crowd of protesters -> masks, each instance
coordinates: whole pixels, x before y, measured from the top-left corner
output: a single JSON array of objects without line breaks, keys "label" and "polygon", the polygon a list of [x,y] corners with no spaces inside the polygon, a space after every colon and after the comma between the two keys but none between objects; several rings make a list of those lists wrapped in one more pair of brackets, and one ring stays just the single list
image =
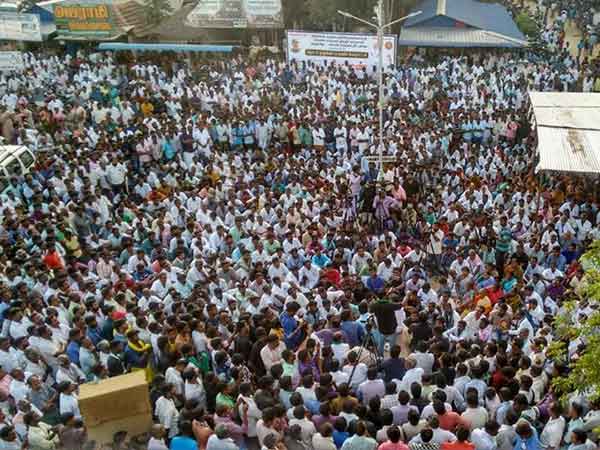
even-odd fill
[{"label": "crowd of protesters", "polygon": [[[579,255],[600,235],[600,213],[596,185],[570,176],[534,177],[536,138],[529,119],[528,90],[574,90],[581,77],[575,66],[558,66],[491,52],[427,60],[417,55],[398,68],[386,68],[384,82],[384,151],[387,163],[380,176],[377,164],[377,87],[371,70],[346,65],[325,67],[268,59],[250,64],[242,57],[223,58],[198,72],[179,59],[163,65],[150,60],[119,63],[109,54],[25,54],[26,71],[0,74],[0,128],[6,144],[26,145],[37,158],[28,174],[17,169],[3,182],[0,205],[0,449],[92,448],[78,402],[79,385],[138,370],[146,373],[155,423],[144,446],[151,450],[223,449],[386,450],[591,450],[597,447],[594,429],[600,422],[599,404],[576,392],[564,404],[555,393],[551,381],[569,370],[565,361],[554,361],[546,350],[556,337],[553,321],[567,298],[579,298],[572,322],[584,323],[597,304],[586,301]],[[134,447],[137,437],[116,433],[113,448]],[[586,342],[569,342],[569,357],[578,357]]]}]

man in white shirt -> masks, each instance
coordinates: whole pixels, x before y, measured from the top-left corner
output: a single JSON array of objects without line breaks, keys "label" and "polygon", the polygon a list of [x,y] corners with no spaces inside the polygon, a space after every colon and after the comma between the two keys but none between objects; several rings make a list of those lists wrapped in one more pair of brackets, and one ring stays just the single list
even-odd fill
[{"label": "man in white shirt", "polygon": [[[428,442],[440,445],[444,443],[450,442],[454,442],[457,440],[455,435],[451,432],[443,429],[439,427],[439,421],[437,416],[432,416],[428,421],[429,429],[433,434],[431,438]],[[409,442],[412,444],[424,443],[426,441],[422,438],[422,434],[418,434]]]},{"label": "man in white shirt", "polygon": [[357,391],[358,396],[364,405],[369,405],[370,400],[375,397],[383,398],[385,394],[385,384],[382,379],[378,379],[378,375],[377,368],[372,367],[367,370],[367,380],[361,383],[360,384]]},{"label": "man in white shirt", "polygon": [[77,384],[66,381],[59,384],[58,389],[60,393],[59,398],[59,413],[62,415],[68,413],[72,413],[76,419],[81,419],[81,414],[78,402],[78,398],[75,392],[77,389]]},{"label": "man in white shirt", "polygon": [[177,426],[179,418],[179,412],[174,403],[173,396],[175,393],[175,388],[170,385],[166,385],[163,389],[163,395],[156,401],[155,408],[155,413],[161,425],[163,425],[167,432],[168,437],[171,438],[178,434],[178,428]]},{"label": "man in white shirt", "polygon": [[367,149],[370,141],[368,132],[366,131],[364,126],[360,124],[358,135],[357,133],[356,138],[358,145],[358,149],[361,154],[363,154]]},{"label": "man in white shirt", "polygon": [[301,437],[303,444],[305,442],[306,448],[310,448],[312,440],[312,436],[317,433],[316,427],[311,420],[306,417],[307,412],[304,407],[301,405],[294,408],[293,413],[294,418],[290,419],[289,426],[291,427],[296,425],[300,427],[301,433]]},{"label": "man in white shirt", "polygon": [[498,423],[494,421],[490,421],[486,423],[485,428],[474,429],[471,434],[471,441],[475,446],[475,450],[496,450],[497,448],[495,437],[498,433],[499,427]]},{"label": "man in white shirt", "polygon": [[300,282],[301,284],[309,289],[315,288],[319,281],[319,271],[318,267],[312,265],[311,260],[305,260],[303,267],[299,270]]},{"label": "man in white shirt", "polygon": [[423,374],[427,375],[431,375],[434,362],[435,358],[432,353],[427,352],[428,347],[426,342],[420,341],[417,345],[416,351],[409,356],[414,359],[417,363],[417,367],[423,369]]},{"label": "man in white shirt", "polygon": [[336,150],[341,154],[345,153],[347,149],[347,130],[343,125],[338,125],[334,130],[334,134],[336,146]]},{"label": "man in white shirt", "polygon": [[267,345],[264,346],[260,352],[260,355],[264,365],[268,374],[273,365],[280,364],[282,361],[282,354],[286,347],[283,342],[280,342],[277,336],[271,333],[267,338]]},{"label": "man in white shirt", "polygon": [[167,446],[164,439],[166,435],[166,432],[163,426],[159,424],[153,424],[151,431],[151,436],[152,436],[148,442],[147,450],[168,450]]},{"label": "man in white shirt", "polygon": [[399,391],[403,390],[410,393],[410,388],[413,382],[421,384],[422,376],[424,372],[423,368],[417,367],[417,362],[414,358],[409,356],[405,362],[405,366],[407,370],[399,386]]},{"label": "man in white shirt", "polygon": [[351,376],[351,386],[353,389],[357,389],[359,385],[367,379],[368,368],[366,364],[358,362],[357,356],[355,352],[350,352],[347,357],[349,363],[342,367],[342,371],[349,375],[349,379]]},{"label": "man in white shirt", "polygon": [[561,409],[558,403],[554,403],[550,405],[550,419],[549,419],[540,435],[540,441],[547,450],[559,450],[566,426],[565,418],[561,414]]},{"label": "man in white shirt", "polygon": [[107,180],[115,192],[120,192],[124,185],[127,172],[127,168],[123,163],[119,163],[117,159],[113,158],[112,162],[107,166],[106,170],[106,174]]}]

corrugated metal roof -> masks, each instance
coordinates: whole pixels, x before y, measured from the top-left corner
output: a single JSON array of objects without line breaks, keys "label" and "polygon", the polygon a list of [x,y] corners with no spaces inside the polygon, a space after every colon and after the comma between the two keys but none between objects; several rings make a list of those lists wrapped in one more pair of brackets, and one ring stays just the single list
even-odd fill
[{"label": "corrugated metal roof", "polygon": [[100,43],[97,50],[101,50],[121,51],[125,50],[136,51],[169,51],[184,52],[188,51],[193,52],[225,52],[229,53],[233,50],[234,46],[228,45],[210,45],[188,44],[158,43]]},{"label": "corrugated metal roof", "polygon": [[536,171],[552,171],[586,173],[600,173],[600,131],[585,131],[572,129],[543,127],[538,127],[539,154],[540,158]]},{"label": "corrugated metal roof", "polygon": [[418,16],[414,16],[409,18],[404,22],[403,27],[411,27],[426,21],[438,15],[438,0],[424,0],[411,10],[411,13],[418,11],[423,11]]},{"label": "corrugated metal roof", "polygon": [[424,27],[416,27],[414,28],[403,28],[398,41],[399,46],[412,47],[422,46],[427,47],[488,47],[519,48],[527,46],[527,42],[511,38],[497,33],[469,28]]},{"label": "corrugated metal roof", "polygon": [[536,170],[587,173],[600,173],[600,94],[572,93],[544,93],[530,92],[530,96],[535,117],[538,137],[538,153],[540,159]]},{"label": "corrugated metal roof", "polygon": [[537,108],[535,111],[537,126],[577,129],[582,129],[600,131],[600,108],[596,107],[594,108]]},{"label": "corrugated metal roof", "polygon": [[410,12],[422,10],[421,14],[417,16],[409,18],[404,24],[404,28],[410,28],[426,22],[436,16],[445,16],[478,29],[492,31],[516,39],[525,40],[525,37],[518,28],[507,9],[499,3],[486,3],[473,0],[424,0]]},{"label": "corrugated metal roof", "polygon": [[567,108],[571,107],[582,108],[600,108],[600,93],[568,93],[546,92],[535,92],[531,91],[529,95],[532,104],[534,108],[542,108],[546,107],[557,108]]}]

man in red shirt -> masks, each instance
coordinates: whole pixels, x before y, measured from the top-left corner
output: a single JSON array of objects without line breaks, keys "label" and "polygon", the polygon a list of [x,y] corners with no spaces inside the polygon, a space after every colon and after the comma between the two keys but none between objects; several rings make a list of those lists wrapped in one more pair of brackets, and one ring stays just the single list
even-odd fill
[{"label": "man in red shirt", "polygon": [[444,402],[436,399],[433,403],[433,407],[434,411],[437,415],[439,421],[439,425],[442,429],[453,432],[458,426],[467,427],[465,428],[469,429],[470,425],[457,413],[453,411],[447,411]]}]

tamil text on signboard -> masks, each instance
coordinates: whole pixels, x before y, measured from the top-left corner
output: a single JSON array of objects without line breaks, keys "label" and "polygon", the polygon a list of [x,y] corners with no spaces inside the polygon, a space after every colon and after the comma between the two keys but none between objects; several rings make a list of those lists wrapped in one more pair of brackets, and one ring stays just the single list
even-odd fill
[{"label": "tamil text on signboard", "polygon": [[39,16],[35,14],[31,14],[6,12],[2,12],[0,15],[0,40],[33,41],[41,41],[42,39]]},{"label": "tamil text on signboard", "polygon": [[[287,31],[287,51],[288,61],[306,62],[310,61],[320,64],[348,64],[353,67],[357,68],[365,67],[369,72],[378,64],[379,48],[377,35],[368,34],[346,33],[325,33],[297,31]],[[383,54],[384,68],[395,64],[396,56],[396,35],[385,35],[383,43]]]},{"label": "tamil text on signboard", "polygon": [[58,34],[67,36],[88,35],[108,36],[114,34],[115,28],[111,6],[107,4],[70,4],[66,5],[62,4],[58,4],[54,6],[54,12],[55,22]]},{"label": "tamil text on signboard", "polygon": [[0,72],[9,71],[24,70],[24,63],[23,58],[21,52],[15,51],[0,51]]},{"label": "tamil text on signboard", "polygon": [[186,26],[201,28],[282,28],[283,22],[281,0],[199,0],[196,5],[187,16],[185,22]]}]

